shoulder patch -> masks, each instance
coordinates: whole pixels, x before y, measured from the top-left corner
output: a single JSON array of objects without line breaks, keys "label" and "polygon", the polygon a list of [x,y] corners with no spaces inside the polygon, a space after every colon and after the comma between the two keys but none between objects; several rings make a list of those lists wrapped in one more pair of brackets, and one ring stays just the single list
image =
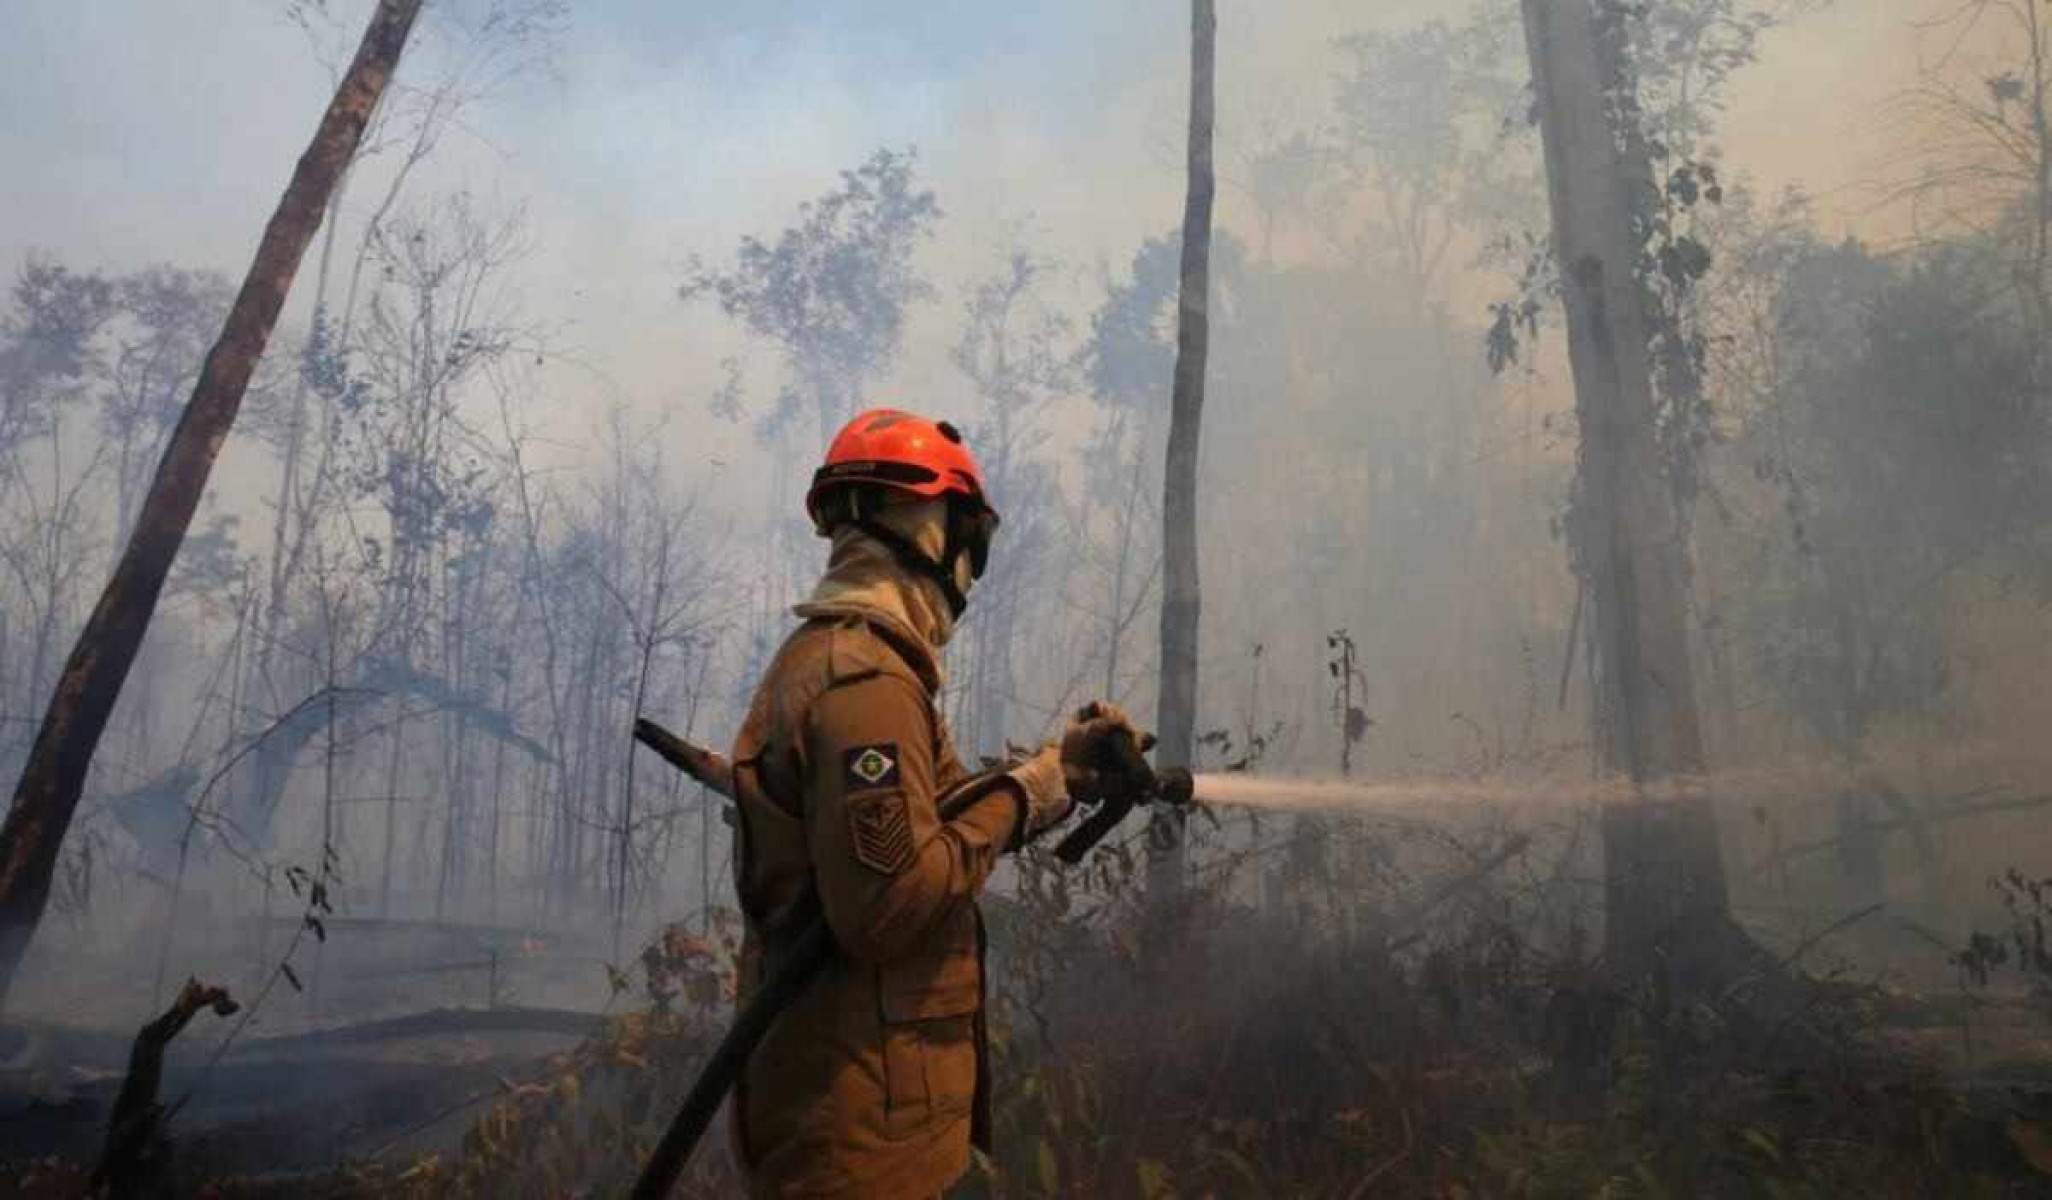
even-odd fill
[{"label": "shoulder patch", "polygon": [[896,743],[888,742],[851,747],[843,752],[843,787],[850,792],[896,787],[899,782],[899,753]]},{"label": "shoulder patch", "polygon": [[889,875],[899,874],[912,865],[915,853],[906,798],[901,790],[870,792],[850,797],[847,804],[851,840],[857,860],[870,869]]}]

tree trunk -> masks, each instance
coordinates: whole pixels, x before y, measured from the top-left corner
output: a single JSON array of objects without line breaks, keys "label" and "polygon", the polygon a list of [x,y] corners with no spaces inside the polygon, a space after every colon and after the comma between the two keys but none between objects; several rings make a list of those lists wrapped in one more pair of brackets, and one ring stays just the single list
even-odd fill
[{"label": "tree trunk", "polygon": [[4,998],[45,906],[59,850],[82,792],[92,757],[150,621],[155,604],[308,244],[314,235],[337,180],[357,149],[366,121],[394,71],[422,0],[381,0],[357,52],[265,231],[255,259],[168,444],[115,572],[82,631],[55,690],[0,835],[0,1004]]},{"label": "tree trunk", "polygon": [[[1216,19],[1214,0],[1192,0],[1192,60],[1188,155],[1188,182],[1182,239],[1178,339],[1165,469],[1163,566],[1158,713],[1159,759],[1163,766],[1194,766],[1200,591],[1196,519],[1200,433],[1208,343],[1208,291],[1213,199],[1214,74]],[[1174,895],[1182,883],[1184,810],[1161,805],[1153,814],[1150,831],[1150,893],[1163,899]]]},{"label": "tree trunk", "polygon": [[2033,205],[2030,303],[2037,327],[2039,348],[2042,356],[2046,334],[2052,331],[2052,112],[2048,112],[2048,82],[2047,37],[2037,5],[2023,5],[2022,9],[2030,42],[2031,108],[2030,121],[2035,151],[2031,200]]},{"label": "tree trunk", "polygon": [[[1701,772],[1703,754],[1688,651],[1679,525],[1656,438],[1654,397],[1648,358],[1648,314],[1629,217],[1629,189],[1652,186],[1648,164],[1624,161],[1605,97],[1606,82],[1622,77],[1619,45],[1606,43],[1589,0],[1522,0],[1539,112],[1581,435],[1579,470],[1571,528],[1581,571],[1591,588],[1596,649],[1599,753],[1603,764],[1641,784]],[[1642,797],[1604,812],[1607,952],[1611,967],[1631,976],[1651,972],[1699,922],[1726,918],[1726,890],[1713,817],[1701,798],[1656,802]]]},{"label": "tree trunk", "polygon": [[240,1010],[225,988],[203,984],[190,977],[169,1009],[140,1029],[132,1045],[128,1068],[109,1116],[107,1137],[92,1177],[93,1193],[124,1196],[153,1194],[166,1177],[170,1147],[162,1132],[167,1113],[158,1101],[166,1050],[200,1010],[209,1008],[224,1019]]}]

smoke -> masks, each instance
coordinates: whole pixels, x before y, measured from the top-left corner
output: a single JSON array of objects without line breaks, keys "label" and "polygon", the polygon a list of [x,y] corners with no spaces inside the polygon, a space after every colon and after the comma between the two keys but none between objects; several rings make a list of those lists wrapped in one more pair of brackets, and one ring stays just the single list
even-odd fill
[{"label": "smoke", "polygon": [[[612,920],[553,894],[603,876],[605,832],[625,799],[662,834],[629,938],[730,900],[724,826],[660,771],[621,772],[633,663],[652,664],[647,711],[723,740],[783,628],[788,584],[763,532],[793,517],[812,446],[765,448],[752,425],[784,387],[775,355],[714,310],[675,298],[691,255],[725,263],[742,236],[770,237],[877,146],[911,146],[947,217],[916,266],[932,287],[876,397],[991,426],[999,406],[965,377],[956,353],[966,297],[1023,253],[1049,263],[1021,311],[1049,317],[1051,366],[1085,353],[1104,316],[1130,317],[1130,404],[1077,375],[1043,391],[1044,420],[1016,432],[1000,566],[969,618],[1003,652],[961,666],[948,713],[973,749],[1035,736],[1090,694],[1150,713],[1159,448],[1173,302],[1114,310],[1113,292],[1173,293],[1186,58],[1181,5],[970,7],[936,16],[917,6],[579,6],[553,67],[489,92],[408,181],[391,220],[433,217],[457,193],[521,226],[526,253],[491,286],[539,346],[457,399],[481,460],[452,478],[526,480],[495,495],[499,534],[448,560],[454,592],[440,690],[401,689],[331,748],[311,746],[261,787],[224,775],[221,805],[275,804],[269,859],[254,865],[204,827],[182,881],[144,818],[190,828],[181,798],[322,679],[231,685],[236,595],[166,606],[82,815],[61,908],[43,943],[96,954],[92,969],[53,967],[16,1002],[129,1022],[147,1009],[121,987],[131,959],[261,981],[298,916],[277,871],[336,856],[338,906],[349,918],[471,920],[489,934],[607,930]],[[1466,19],[1471,3],[1306,1],[1221,26],[1216,326],[1205,434],[1205,731],[1283,775],[1200,775],[1198,798],[1224,809],[1341,814],[1550,813],[1638,797],[1630,786],[1583,777],[1586,673],[1566,658],[1575,596],[1553,528],[1573,465],[1559,364],[1497,382],[1485,374],[1478,322],[1505,285],[1456,238],[1429,294],[1397,284],[1379,201],[1334,143],[1336,38]],[[126,274],[158,261],[236,274],[329,82],[297,30],[260,4],[192,22],[193,5],[28,3],[21,36],[0,46],[0,153],[23,183],[0,197],[0,257],[41,249],[74,266]],[[1910,82],[1901,51],[1920,0],[1877,22],[1858,4],[1769,39],[1770,56],[1734,86],[1726,140],[1763,195],[1804,176],[1835,212],[1851,102],[1824,97],[1850,74],[1873,96]],[[396,948],[398,932],[335,925],[340,944],[442,970],[418,994],[600,1003],[606,978],[588,961],[545,975],[490,947]],[[2,596],[6,711],[24,742],[40,700],[20,613],[56,612],[38,644],[62,645],[105,562],[68,550],[49,604]],[[243,526],[222,557],[269,555],[280,475],[257,402],[216,477],[213,504]],[[1982,638],[1974,702],[2025,728],[2039,715],[2035,611]],[[1737,669],[1708,673],[1733,724],[1712,748],[1812,750],[1745,666],[1754,644],[1728,632]],[[623,630],[663,528],[704,562],[675,572],[708,595],[692,635]],[[341,206],[332,302],[339,302],[403,156],[398,143],[360,163]],[[1832,795],[1854,773],[1809,768],[1721,773],[1666,789],[1735,804]],[[351,612],[295,596],[277,641],[348,643]],[[267,1020],[362,1015],[330,969],[308,999],[280,993]],[[63,469],[37,458],[31,478],[73,484],[98,408],[68,421]],[[1324,646],[1335,629],[1360,643],[1362,680],[1335,698]],[[312,301],[308,266],[276,357],[289,380]],[[1973,786],[1888,767],[1882,776],[1904,794],[1948,799]],[[603,496],[653,497],[652,478],[681,498],[628,524]],[[449,64],[429,43],[409,59],[408,86],[428,87]],[[360,620],[417,607],[366,585]],[[1346,752],[1375,782],[1321,778]],[[353,35],[366,4],[330,4],[338,30]],[[652,455],[629,484],[615,448]],[[1790,82],[1814,81],[1814,105],[1785,103]],[[202,78],[183,68],[202,59],[237,65]],[[596,765],[572,782],[550,756]],[[165,956],[166,913],[185,923]],[[737,404],[719,404],[731,359]],[[537,543],[517,527],[532,500]],[[364,310],[381,283],[371,254]],[[280,664],[320,660],[286,645]]]}]

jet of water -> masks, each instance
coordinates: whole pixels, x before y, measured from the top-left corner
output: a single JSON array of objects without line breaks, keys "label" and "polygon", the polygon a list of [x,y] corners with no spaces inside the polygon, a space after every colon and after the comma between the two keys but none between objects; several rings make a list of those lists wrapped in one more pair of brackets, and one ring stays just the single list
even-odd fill
[{"label": "jet of water", "polygon": [[1575,807],[1636,800],[1672,800],[1706,798],[1722,802],[1753,802],[1827,794],[1873,781],[1830,766],[1736,771],[1678,777],[1639,786],[1619,777],[1599,779],[1552,776],[1533,778],[1452,777],[1368,782],[1259,776],[1245,773],[1199,773],[1194,776],[1194,800],[1205,805],[1291,812],[1400,812],[1422,808],[1477,807]]}]

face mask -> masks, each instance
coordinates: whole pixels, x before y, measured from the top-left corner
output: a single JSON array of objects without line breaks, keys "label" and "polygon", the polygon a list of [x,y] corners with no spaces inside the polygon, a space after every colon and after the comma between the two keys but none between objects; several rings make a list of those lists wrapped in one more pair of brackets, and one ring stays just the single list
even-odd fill
[{"label": "face mask", "polygon": [[966,608],[968,587],[984,573],[999,517],[979,500],[952,495],[947,499],[941,556],[933,559],[909,537],[864,514],[858,496],[851,496],[850,519],[873,538],[885,545],[906,569],[928,577],[938,585],[954,617],[959,618]]}]

